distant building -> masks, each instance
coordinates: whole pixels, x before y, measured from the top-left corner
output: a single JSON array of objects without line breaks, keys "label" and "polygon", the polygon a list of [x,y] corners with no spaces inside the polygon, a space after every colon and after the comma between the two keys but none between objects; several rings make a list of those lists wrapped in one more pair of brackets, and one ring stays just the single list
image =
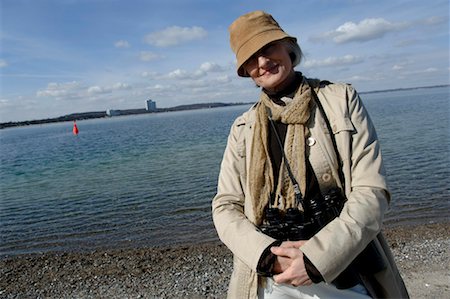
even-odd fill
[{"label": "distant building", "polygon": [[107,116],[111,117],[113,116],[117,116],[121,115],[120,110],[118,110],[108,109],[106,112]]},{"label": "distant building", "polygon": [[146,99],[146,110],[152,112],[153,112],[157,110],[156,106],[156,102],[151,100],[152,99],[148,99],[147,101]]}]

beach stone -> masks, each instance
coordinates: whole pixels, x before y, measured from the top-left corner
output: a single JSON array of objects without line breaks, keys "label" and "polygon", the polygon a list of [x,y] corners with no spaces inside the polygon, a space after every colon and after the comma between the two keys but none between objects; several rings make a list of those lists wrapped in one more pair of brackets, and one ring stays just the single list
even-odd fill
[{"label": "beach stone", "polygon": [[[41,254],[4,257],[0,259],[0,298],[10,299],[35,298],[109,298],[113,299],[138,298],[225,298],[233,265],[231,252],[219,242],[189,246],[177,246],[169,248],[151,248],[108,250],[98,250],[90,252],[41,253]],[[448,234],[450,223],[420,225],[416,227],[401,227],[387,228],[384,232],[391,247],[398,266],[412,298],[449,298],[449,259],[450,238]]]}]

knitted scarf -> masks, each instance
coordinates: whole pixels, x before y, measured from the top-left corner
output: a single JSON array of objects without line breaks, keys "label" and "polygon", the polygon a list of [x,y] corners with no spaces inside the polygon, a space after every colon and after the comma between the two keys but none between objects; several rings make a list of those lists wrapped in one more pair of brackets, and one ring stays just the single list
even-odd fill
[{"label": "knitted scarf", "polygon": [[285,154],[294,176],[299,184],[300,190],[303,195],[305,194],[306,184],[306,175],[305,136],[309,133],[306,124],[310,116],[310,112],[314,103],[312,99],[311,89],[305,77],[296,91],[293,99],[284,106],[277,105],[272,101],[266,93],[262,92],[260,96],[260,100],[256,109],[256,118],[251,153],[249,181],[250,190],[253,201],[253,208],[257,226],[262,223],[265,209],[271,199],[271,195],[275,194],[275,201],[274,206],[284,210],[291,207],[296,207],[295,196],[293,185],[290,179],[283,161],[280,166],[277,190],[274,190],[274,183],[273,168],[269,154],[268,137],[269,128],[268,115],[265,107],[270,108],[273,120],[281,122],[288,125],[287,128],[284,147]]}]

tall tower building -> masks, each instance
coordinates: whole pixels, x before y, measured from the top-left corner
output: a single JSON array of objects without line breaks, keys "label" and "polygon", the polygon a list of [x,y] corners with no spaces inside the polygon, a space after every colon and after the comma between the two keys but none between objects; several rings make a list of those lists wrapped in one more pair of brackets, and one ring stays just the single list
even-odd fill
[{"label": "tall tower building", "polygon": [[156,111],[156,102],[150,99],[149,99],[147,100],[146,101],[146,110],[152,112]]}]

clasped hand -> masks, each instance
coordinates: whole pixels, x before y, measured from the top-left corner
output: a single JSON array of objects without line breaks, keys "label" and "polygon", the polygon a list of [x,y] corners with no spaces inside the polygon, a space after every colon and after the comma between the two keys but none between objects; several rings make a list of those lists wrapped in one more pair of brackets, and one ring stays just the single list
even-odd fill
[{"label": "clasped hand", "polygon": [[298,286],[311,285],[312,282],[307,273],[304,262],[303,253],[298,249],[307,241],[301,240],[303,241],[285,241],[278,247],[272,247],[271,251],[276,257],[273,267],[273,273],[275,274],[272,279],[277,283],[289,284],[293,286]]}]

